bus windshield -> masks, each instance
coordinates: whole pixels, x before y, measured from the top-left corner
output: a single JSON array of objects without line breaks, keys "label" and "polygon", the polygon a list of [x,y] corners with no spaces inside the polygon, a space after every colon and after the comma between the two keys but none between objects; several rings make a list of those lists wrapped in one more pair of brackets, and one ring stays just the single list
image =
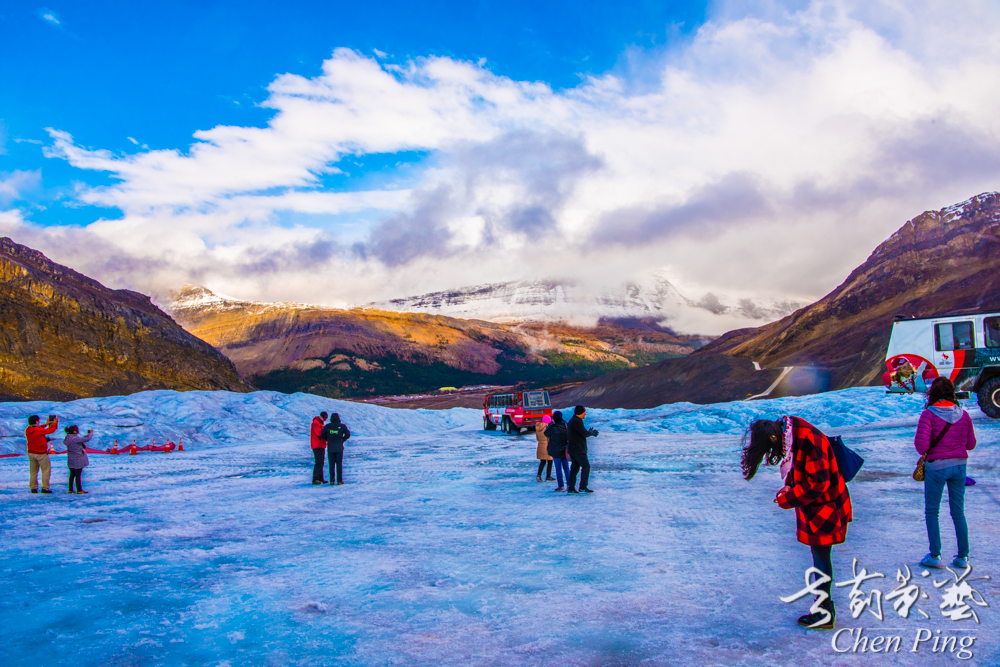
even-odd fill
[{"label": "bus windshield", "polygon": [[549,396],[547,391],[536,391],[532,392],[525,392],[525,408],[546,408],[550,407]]}]

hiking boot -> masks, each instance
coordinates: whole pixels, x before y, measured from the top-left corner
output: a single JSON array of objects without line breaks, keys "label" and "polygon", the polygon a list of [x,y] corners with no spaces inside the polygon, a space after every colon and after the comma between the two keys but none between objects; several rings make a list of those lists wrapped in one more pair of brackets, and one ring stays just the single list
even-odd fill
[{"label": "hiking boot", "polygon": [[556,478],[555,478],[551,476],[547,476],[545,479],[545,481],[556,481]]},{"label": "hiking boot", "polygon": [[965,570],[968,566],[968,557],[955,556],[952,562],[952,567]]},{"label": "hiking boot", "polygon": [[77,493],[75,494],[88,494],[89,492],[85,490],[80,490],[75,492]]},{"label": "hiking boot", "polygon": [[312,483],[314,485],[320,485],[326,483],[322,481],[313,480]]},{"label": "hiking boot", "polygon": [[802,616],[798,620],[798,625],[811,629],[828,630],[834,629],[836,617],[836,611],[832,599],[828,599],[820,604],[821,609],[826,610],[829,614],[829,620],[827,620],[827,614],[822,612],[812,613]]},{"label": "hiking boot", "polygon": [[553,490],[556,492],[562,492],[566,490],[564,486],[560,486]]},{"label": "hiking boot", "polygon": [[594,491],[586,487],[581,487],[580,490],[581,493],[594,493]]},{"label": "hiking boot", "polygon": [[344,485],[344,482],[343,481],[339,481],[338,483],[337,481],[337,485]]},{"label": "hiking boot", "polygon": [[540,474],[538,475],[536,475],[536,481],[540,483],[543,481]]},{"label": "hiking boot", "polygon": [[927,554],[920,562],[921,566],[929,568],[941,568],[941,556],[934,556],[931,554]]},{"label": "hiking boot", "polygon": [[567,489],[567,491],[568,494],[577,494],[579,493],[576,489],[572,488]]},{"label": "hiking boot", "polygon": [[36,494],[38,493],[38,489],[30,489],[30,492],[34,494]]},{"label": "hiking boot", "polygon": [[50,494],[53,492],[49,489],[44,488],[39,491],[43,494]]}]

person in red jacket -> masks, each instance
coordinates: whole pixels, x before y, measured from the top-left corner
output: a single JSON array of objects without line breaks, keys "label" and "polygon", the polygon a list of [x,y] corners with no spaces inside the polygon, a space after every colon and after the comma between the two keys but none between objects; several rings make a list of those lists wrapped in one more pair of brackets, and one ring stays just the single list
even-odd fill
[{"label": "person in red jacket", "polygon": [[327,442],[321,435],[328,413],[322,411],[319,416],[313,418],[310,433],[310,443],[314,458],[314,463],[312,485],[326,484],[324,477],[325,459]]},{"label": "person in red jacket", "polygon": [[814,611],[797,619],[800,626],[819,629],[834,629],[836,612],[831,593],[833,573],[831,554],[833,545],[840,544],[846,540],[848,525],[853,519],[851,498],[829,441],[821,431],[801,418],[786,416],[776,421],[759,420],[752,423],[744,437],[742,456],[743,475],[748,481],[754,477],[762,460],[768,465],[778,465],[784,484],[773,500],[783,509],[796,509],[797,539],[811,548],[814,567],[830,579],[815,589],[825,593],[825,598],[813,607]]},{"label": "person in red jacket", "polygon": [[948,488],[950,511],[956,533],[958,552],[952,562],[952,566],[963,570],[968,566],[969,548],[969,535],[964,506],[968,452],[975,449],[977,442],[971,417],[958,403],[953,382],[945,377],[938,377],[933,382],[927,395],[927,407],[920,416],[915,437],[915,448],[919,454],[925,455],[925,521],[931,550],[920,563],[924,566],[938,568],[942,565],[942,544],[939,521],[940,504],[944,487]]},{"label": "person in red jacket", "polygon": [[58,417],[51,415],[44,426],[39,424],[40,419],[39,415],[31,415],[28,420],[28,425],[25,431],[29,461],[30,478],[29,485],[31,493],[38,493],[38,473],[41,469],[42,477],[42,484],[41,493],[50,495],[50,462],[48,454],[48,440],[47,435],[55,432],[58,426]]}]

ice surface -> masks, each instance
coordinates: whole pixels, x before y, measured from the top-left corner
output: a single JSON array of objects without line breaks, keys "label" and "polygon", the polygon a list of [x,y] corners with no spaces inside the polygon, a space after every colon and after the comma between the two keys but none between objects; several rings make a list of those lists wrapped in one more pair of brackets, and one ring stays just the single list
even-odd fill
[{"label": "ice surface", "polygon": [[[828,633],[801,630],[793,623],[808,603],[782,604],[777,598],[800,589],[810,550],[794,540],[794,516],[770,502],[781,481],[770,468],[749,484],[739,476],[738,439],[749,418],[796,414],[843,438],[867,460],[851,489],[856,512],[847,543],[833,551],[836,580],[848,579],[852,556],[886,575],[883,592],[893,589],[896,569],[926,553],[921,485],[910,480],[919,397],[886,396],[881,389],[857,389],[809,397],[703,406],[677,404],[649,410],[591,411],[588,422],[602,431],[591,443],[593,496],[567,497],[535,481],[535,438],[483,432],[478,410],[400,411],[306,395],[154,392],[68,403],[0,403],[0,446],[5,452],[25,450],[21,435],[27,414],[59,414],[63,422],[95,429],[97,448],[118,440],[184,439],[186,453],[93,456],[83,478],[90,496],[65,495],[65,457],[53,457],[53,496],[27,494],[25,458],[0,459],[0,543],[4,592],[0,599],[0,664],[151,665],[956,665],[954,654],[909,653],[917,628],[976,636],[974,665],[1000,663],[996,608],[1000,580],[974,582],[992,608],[978,609],[982,623],[947,621],[937,608],[938,592],[917,605],[932,617],[900,619],[887,602],[884,623],[867,614],[851,619],[846,588],[837,589],[838,626],[904,637],[898,655],[834,654]],[[980,440],[968,470],[980,483],[966,494],[976,573],[996,576],[999,423],[970,406]],[[321,410],[339,412],[356,434],[347,444],[345,486],[312,487],[307,431],[310,418]],[[954,536],[946,510],[941,520],[946,556],[954,553]]]}]

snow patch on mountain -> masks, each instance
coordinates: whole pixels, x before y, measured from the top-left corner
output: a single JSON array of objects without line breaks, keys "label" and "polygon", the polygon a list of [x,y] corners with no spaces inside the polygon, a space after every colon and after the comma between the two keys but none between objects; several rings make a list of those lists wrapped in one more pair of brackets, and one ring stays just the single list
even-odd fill
[{"label": "snow patch on mountain", "polygon": [[781,318],[804,305],[794,301],[771,298],[755,298],[707,293],[695,300],[682,295],[673,284],[661,277],[654,277],[645,284],[630,282],[609,288],[591,290],[576,282],[543,280],[493,283],[371,303],[367,307],[404,312],[420,312],[496,322],[514,322],[563,320],[575,324],[592,325],[600,320],[625,320],[634,319],[655,320],[679,333],[717,335],[736,328],[758,326]]}]

